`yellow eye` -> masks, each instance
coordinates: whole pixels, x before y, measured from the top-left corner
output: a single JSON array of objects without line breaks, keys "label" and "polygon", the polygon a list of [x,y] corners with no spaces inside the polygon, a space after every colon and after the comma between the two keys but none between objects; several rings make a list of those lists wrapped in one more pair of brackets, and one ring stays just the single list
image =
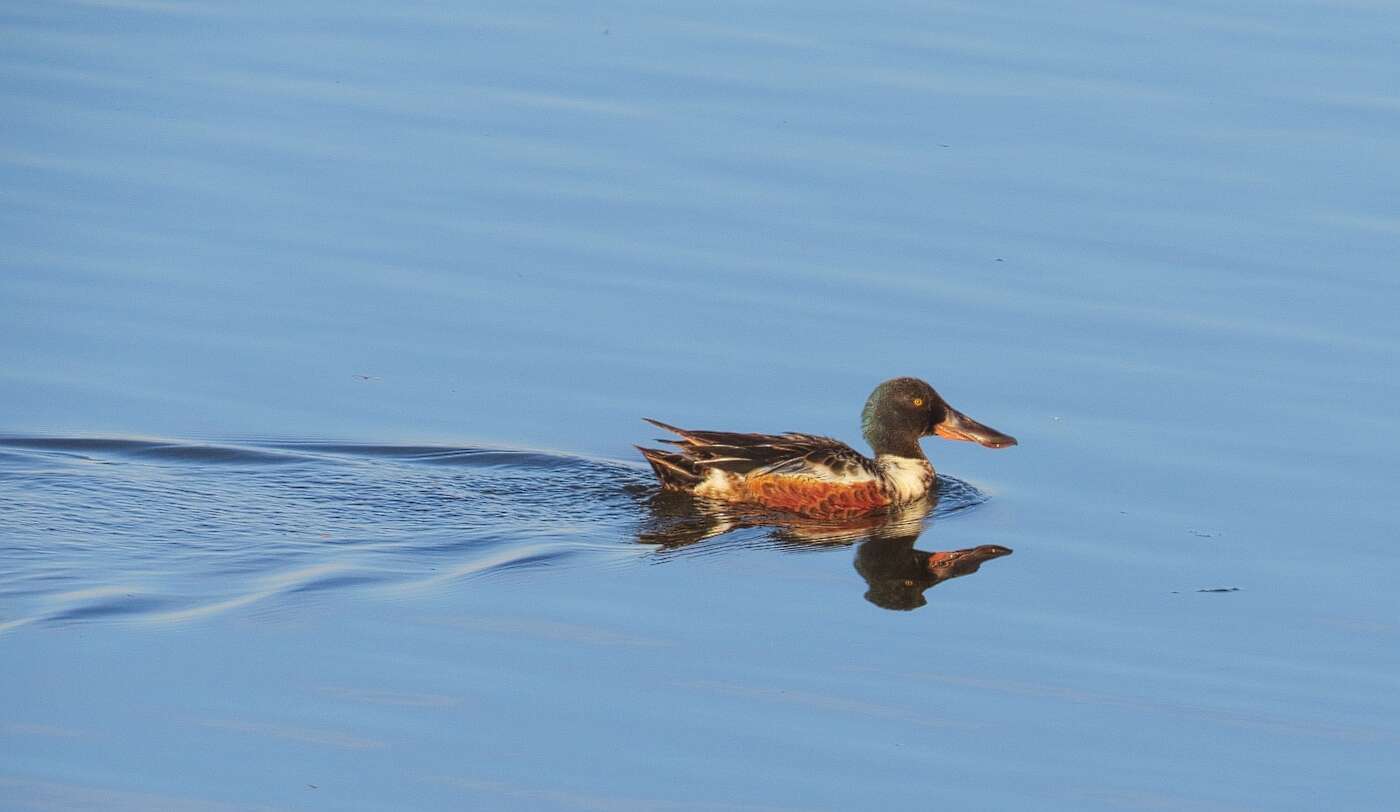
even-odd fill
[{"label": "yellow eye", "polygon": [[922,407],[924,404],[924,399],[915,397],[912,402],[914,406],[918,407]]}]

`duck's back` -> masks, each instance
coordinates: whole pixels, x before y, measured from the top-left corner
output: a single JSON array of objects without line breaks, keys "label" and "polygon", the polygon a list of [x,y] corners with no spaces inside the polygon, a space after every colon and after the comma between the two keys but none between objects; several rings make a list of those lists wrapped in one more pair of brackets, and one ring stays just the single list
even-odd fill
[{"label": "duck's back", "polygon": [[664,487],[708,498],[749,503],[815,517],[844,518],[865,514],[889,505],[893,501],[877,465],[845,444],[828,437],[794,433],[776,435],[686,430],[648,419],[654,425],[679,435],[682,439],[661,441],[678,447],[678,451],[638,448],[654,469]]}]

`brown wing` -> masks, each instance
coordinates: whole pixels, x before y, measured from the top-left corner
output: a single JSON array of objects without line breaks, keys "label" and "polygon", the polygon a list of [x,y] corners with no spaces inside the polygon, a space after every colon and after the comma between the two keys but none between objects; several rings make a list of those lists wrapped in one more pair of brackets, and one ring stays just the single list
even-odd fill
[{"label": "brown wing", "polygon": [[878,478],[873,462],[845,444],[832,438],[808,434],[788,433],[777,435],[685,430],[651,419],[646,420],[653,425],[679,435],[683,439],[662,441],[679,447],[679,455],[699,469],[713,468],[750,477],[773,476],[794,476],[834,483],[849,484]]}]

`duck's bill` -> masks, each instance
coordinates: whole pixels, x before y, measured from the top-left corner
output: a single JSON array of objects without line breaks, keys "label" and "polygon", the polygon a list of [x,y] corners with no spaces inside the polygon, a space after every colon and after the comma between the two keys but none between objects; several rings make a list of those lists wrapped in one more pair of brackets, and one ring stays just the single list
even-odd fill
[{"label": "duck's bill", "polygon": [[927,565],[930,572],[935,574],[946,573],[948,578],[976,572],[983,562],[1012,554],[1012,549],[997,545],[982,545],[975,548],[953,551],[936,552],[931,554]]},{"label": "duck's bill", "polygon": [[1017,445],[1015,438],[976,421],[949,407],[944,420],[934,426],[934,434],[945,439],[974,442],[989,448],[1002,448]]}]

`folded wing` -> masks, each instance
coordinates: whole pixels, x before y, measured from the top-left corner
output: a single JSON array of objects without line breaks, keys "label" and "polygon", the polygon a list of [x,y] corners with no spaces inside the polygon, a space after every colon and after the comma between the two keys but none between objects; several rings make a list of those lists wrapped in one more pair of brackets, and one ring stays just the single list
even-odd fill
[{"label": "folded wing", "polygon": [[877,473],[872,462],[845,444],[832,438],[800,433],[786,433],[778,435],[686,430],[651,419],[646,420],[653,425],[678,435],[683,439],[659,441],[678,447],[678,451],[670,452],[653,449],[640,449],[650,461],[654,455],[665,458],[689,473],[701,476],[714,469],[745,476],[785,475],[806,477],[833,482],[850,482],[875,479]]}]

